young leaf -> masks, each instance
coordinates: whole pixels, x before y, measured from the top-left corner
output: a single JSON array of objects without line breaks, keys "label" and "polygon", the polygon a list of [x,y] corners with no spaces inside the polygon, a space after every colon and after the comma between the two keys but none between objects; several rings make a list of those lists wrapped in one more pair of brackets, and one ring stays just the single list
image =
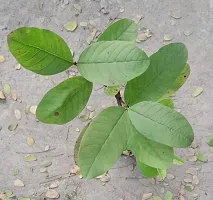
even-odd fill
[{"label": "young leaf", "polygon": [[129,139],[128,137],[127,149],[130,149],[133,153],[135,155],[136,159],[145,164],[151,167],[165,169],[170,168],[173,162],[173,149],[170,147],[156,142],[148,139],[138,132],[132,124],[130,127],[130,131],[128,135]]},{"label": "young leaf", "polygon": [[80,56],[78,63],[78,69],[82,76],[88,80],[95,83],[104,85],[109,86],[121,85],[145,72],[149,65],[149,59],[145,53],[140,49],[134,45],[128,42],[118,41],[106,41],[102,42],[95,43],[91,45],[85,50],[83,52]]},{"label": "young leaf", "polygon": [[114,40],[127,41],[135,41],[137,33],[137,26],[135,22],[133,20],[129,19],[122,19],[112,24],[99,36],[98,41],[110,41]]},{"label": "young leaf", "polygon": [[[183,74],[184,69],[186,65],[186,63],[188,56],[187,50],[184,44],[180,43],[173,43],[163,47],[157,52],[150,57],[150,65],[146,72],[132,80],[127,83],[124,95],[125,101],[130,106],[135,104],[141,101],[157,101],[162,98],[166,94],[167,94],[169,89],[173,88],[175,91],[182,86],[185,81],[187,76]],[[176,82],[177,78],[183,81],[182,82],[178,81]]]},{"label": "young leaf", "polygon": [[154,102],[143,101],[129,108],[128,112],[132,123],[139,132],[146,137],[154,141],[173,147],[181,148],[189,146],[192,142],[194,138],[193,131],[191,126],[187,120],[179,113],[170,108],[167,107],[158,103]]},{"label": "young leaf", "polygon": [[164,99],[158,102],[163,105],[171,108],[174,109],[174,104],[172,100],[173,99]]},{"label": "young leaf", "polygon": [[128,117],[127,113],[123,107],[109,107],[101,112],[92,122],[87,129],[81,141],[78,160],[81,174],[87,179],[96,177],[102,174],[108,170],[117,160],[125,149],[126,149],[127,135],[129,129],[130,121]]},{"label": "young leaf", "polygon": [[86,131],[89,126],[89,124],[87,124],[83,129],[78,138],[75,144],[74,151],[74,158],[76,165],[80,165],[78,163],[78,155],[81,142],[82,139]]},{"label": "young leaf", "polygon": [[138,160],[137,161],[137,165],[141,171],[144,176],[148,178],[153,178],[159,175],[157,169],[149,166],[143,163]]},{"label": "young leaf", "polygon": [[32,27],[23,27],[15,30],[8,35],[8,45],[10,50],[13,55],[23,67],[38,74],[45,75],[49,75],[56,74],[65,70],[70,67],[73,63],[73,58],[71,53],[67,45],[61,37],[52,32],[48,30],[40,29]]},{"label": "young leaf", "polygon": [[109,86],[104,88],[104,93],[109,96],[115,96],[120,90],[120,86]]},{"label": "young leaf", "polygon": [[86,105],[90,96],[92,89],[92,83],[80,76],[70,78],[64,81],[48,92],[47,93],[43,98],[39,104],[37,108],[36,115],[39,120],[45,123],[52,124],[64,124],[70,121],[76,117],[83,109]]}]

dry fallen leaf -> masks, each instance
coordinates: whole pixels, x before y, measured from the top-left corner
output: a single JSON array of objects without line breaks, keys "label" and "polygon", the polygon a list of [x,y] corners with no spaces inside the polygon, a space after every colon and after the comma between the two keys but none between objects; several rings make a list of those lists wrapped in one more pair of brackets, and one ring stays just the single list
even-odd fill
[{"label": "dry fallen leaf", "polygon": [[6,200],[7,197],[4,193],[0,192],[0,200]]},{"label": "dry fallen leaf", "polygon": [[4,94],[1,90],[0,93],[0,99],[4,100],[5,99],[6,99]]},{"label": "dry fallen leaf", "polygon": [[105,173],[95,178],[98,179],[102,182],[106,182],[105,183],[110,181],[111,178],[110,175],[105,172]]},{"label": "dry fallen leaf", "polygon": [[71,21],[67,22],[64,26],[65,29],[69,31],[73,31],[71,32],[75,31],[76,27],[77,29],[77,22],[75,21]]},{"label": "dry fallen leaf", "polygon": [[51,184],[50,184],[49,188],[52,189],[57,188],[59,185],[59,181],[57,181],[55,182]]},{"label": "dry fallen leaf", "polygon": [[82,11],[82,7],[78,4],[73,4],[74,8],[81,13]]},{"label": "dry fallen leaf", "polygon": [[9,95],[11,92],[11,86],[8,84],[4,84],[4,90],[3,88],[4,92],[5,93]]},{"label": "dry fallen leaf", "polygon": [[24,157],[24,161],[27,162],[32,162],[37,160],[36,156],[31,154],[26,154]]},{"label": "dry fallen leaf", "polygon": [[40,167],[44,167],[42,168],[48,167],[52,165],[52,162],[48,160],[42,160],[40,164]]},{"label": "dry fallen leaf", "polygon": [[175,10],[171,12],[170,15],[170,16],[175,19],[179,19],[183,16],[181,16],[181,11],[179,10]]},{"label": "dry fallen leaf", "polygon": [[27,139],[27,143],[29,146],[33,146],[34,144],[34,139],[32,137],[28,136]]},{"label": "dry fallen leaf", "polygon": [[184,31],[184,35],[188,37],[188,36],[192,35],[193,31],[191,30],[187,30],[189,29],[185,30]]},{"label": "dry fallen leaf", "polygon": [[198,96],[202,93],[204,89],[201,87],[197,87],[192,94],[193,97],[197,97]]},{"label": "dry fallen leaf", "polygon": [[29,198],[25,197],[21,197],[17,200],[32,200]]},{"label": "dry fallen leaf", "polygon": [[208,160],[209,159],[205,156],[204,156],[202,152],[197,152],[197,159],[202,162],[207,162]]},{"label": "dry fallen leaf", "polygon": [[59,194],[56,190],[50,189],[46,192],[45,196],[48,198],[52,199],[59,198],[60,195]]},{"label": "dry fallen leaf", "polygon": [[17,101],[17,97],[16,93],[11,93],[11,96],[14,101]]},{"label": "dry fallen leaf", "polygon": [[44,173],[47,172],[47,168],[43,168],[43,167],[39,169],[40,173]]},{"label": "dry fallen leaf", "polygon": [[144,194],[142,197],[142,200],[148,200],[152,197],[152,193],[146,193],[148,194]]},{"label": "dry fallen leaf", "polygon": [[5,60],[4,56],[0,55],[0,63],[3,63]]},{"label": "dry fallen leaf", "polygon": [[17,70],[20,70],[21,68],[21,66],[18,62],[15,66],[16,71]]},{"label": "dry fallen leaf", "polygon": [[85,122],[89,120],[89,114],[87,114],[79,116],[79,118],[81,122]]},{"label": "dry fallen leaf", "polygon": [[29,110],[31,113],[35,115],[36,114],[37,106],[31,106]]},{"label": "dry fallen leaf", "polygon": [[23,182],[19,179],[17,179],[13,181],[14,186],[19,187],[24,187],[25,186]]},{"label": "dry fallen leaf", "polygon": [[19,174],[19,170],[18,169],[14,169],[13,171],[12,169],[12,174],[15,176]]},{"label": "dry fallen leaf", "polygon": [[25,114],[29,114],[30,112],[30,110],[31,106],[29,105],[28,104],[25,108]]},{"label": "dry fallen leaf", "polygon": [[18,124],[16,123],[14,124],[10,124],[8,127],[8,128],[10,131],[14,131],[18,126]]},{"label": "dry fallen leaf", "polygon": [[82,27],[87,27],[88,23],[87,25],[87,22],[81,22],[78,24]]},{"label": "dry fallen leaf", "polygon": [[171,41],[173,38],[174,37],[170,34],[165,34],[164,37],[164,41]]},{"label": "dry fallen leaf", "polygon": [[22,116],[21,115],[21,111],[17,109],[15,109],[14,112],[15,116],[17,120],[20,120]]},{"label": "dry fallen leaf", "polygon": [[9,197],[13,196],[13,192],[10,190],[5,190],[4,193],[5,193],[7,197]]}]

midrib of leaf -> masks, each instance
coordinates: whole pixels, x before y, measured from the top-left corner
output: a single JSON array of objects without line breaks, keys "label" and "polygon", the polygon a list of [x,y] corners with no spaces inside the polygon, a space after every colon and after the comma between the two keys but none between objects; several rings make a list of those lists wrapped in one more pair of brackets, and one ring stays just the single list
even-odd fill
[{"label": "midrib of leaf", "polygon": [[100,153],[102,149],[103,148],[110,137],[113,131],[118,123],[122,118],[125,113],[125,109],[123,113],[117,122],[116,124],[115,122],[115,124],[110,132],[110,133],[106,139],[104,143],[101,147],[97,155],[90,166],[91,166],[87,174],[87,175],[90,174],[91,170],[93,166],[96,161],[96,160]]},{"label": "midrib of leaf", "polygon": [[65,58],[59,56],[46,50],[42,49],[39,47],[33,46],[35,45],[26,44],[17,40],[13,38],[10,38],[10,39],[15,41],[16,42],[21,44],[27,46],[34,48],[46,53],[56,57],[65,61],[71,64],[72,66],[73,62],[70,61]]},{"label": "midrib of leaf", "polygon": [[[165,126],[171,131],[172,130],[176,132],[178,129],[176,130],[172,128],[167,126],[167,125],[161,123],[153,120],[149,118],[148,118],[140,113],[137,112],[132,110],[131,108],[132,111],[144,117],[144,118],[154,122],[163,126]],[[190,140],[183,134],[182,133],[182,132],[179,133],[186,139],[191,142],[191,140]],[[179,119],[181,119],[180,117]],[[176,118],[176,120],[177,120],[177,119]],[[183,128],[183,127],[182,126],[182,128]]]},{"label": "midrib of leaf", "polygon": [[[65,97],[65,99],[60,107],[59,107],[55,110],[53,111],[55,112],[61,109],[62,106],[67,103],[70,99],[71,98],[76,95],[80,90],[81,92],[81,90],[84,86],[85,84],[86,86],[86,81],[83,85],[82,83],[82,86],[77,89],[79,90],[75,90],[77,91],[71,95],[68,95],[66,99]],[[52,114],[49,115],[45,118],[45,120],[52,116]]]},{"label": "midrib of leaf", "polygon": [[88,64],[86,65],[91,64],[105,64],[118,63],[123,63],[136,62],[140,62],[144,60],[132,60],[130,61],[121,61],[107,62],[93,62],[89,63],[85,62],[80,62],[77,64]]},{"label": "midrib of leaf", "polygon": [[[139,94],[140,94],[142,89],[143,89],[150,85],[155,79],[156,81],[156,78],[164,72],[167,68],[166,66],[165,68],[164,68],[151,79],[150,82],[149,82],[139,90],[139,92],[135,94],[135,96],[139,96]],[[178,54],[182,52],[184,49],[184,48],[179,52],[178,53]],[[168,66],[170,63],[165,64]],[[137,76],[136,78],[138,78]],[[151,63],[150,64],[151,66]]]}]

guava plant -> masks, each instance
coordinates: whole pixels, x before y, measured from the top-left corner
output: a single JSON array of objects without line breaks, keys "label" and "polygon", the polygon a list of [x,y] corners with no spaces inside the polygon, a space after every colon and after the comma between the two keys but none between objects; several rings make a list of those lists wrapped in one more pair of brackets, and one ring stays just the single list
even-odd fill
[{"label": "guava plant", "polygon": [[[173,148],[184,148],[190,145],[194,138],[192,129],[188,121],[179,113],[174,110],[174,106],[170,97],[183,85],[190,73],[190,69],[187,60],[188,54],[185,45],[181,43],[174,43],[164,46],[148,58],[145,52],[136,46],[137,27],[133,20],[127,19],[121,19],[108,27],[100,36],[96,42],[92,44],[83,51],[76,63],[73,59],[72,53],[63,39],[54,33],[47,30],[29,27],[23,27],[15,30],[8,35],[8,45],[12,54],[23,67],[36,73],[42,75],[51,75],[56,74],[68,69],[72,65],[76,66],[81,76],[72,77],[65,80],[45,94],[38,106],[36,114],[37,118],[42,122],[49,124],[55,124],[62,125],[74,119],[85,107],[91,94],[93,88],[93,84],[100,84],[104,85],[106,94],[115,96],[118,102],[118,106],[109,107],[100,112],[82,131],[75,145],[75,161],[80,166],[80,171],[85,178],[93,178],[104,173],[117,161],[124,150],[130,150],[134,155],[138,165],[144,176],[151,178],[163,173],[174,164],[179,164],[183,161],[174,154]],[[121,85],[125,85],[124,97],[122,97],[119,89]]]}]

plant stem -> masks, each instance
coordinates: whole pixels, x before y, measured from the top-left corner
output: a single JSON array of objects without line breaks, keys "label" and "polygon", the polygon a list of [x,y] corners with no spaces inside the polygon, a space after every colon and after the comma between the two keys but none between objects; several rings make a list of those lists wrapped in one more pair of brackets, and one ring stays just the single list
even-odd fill
[{"label": "plant stem", "polygon": [[120,91],[115,95],[116,101],[117,99],[117,104],[120,106],[122,106],[123,101],[121,96]]}]

